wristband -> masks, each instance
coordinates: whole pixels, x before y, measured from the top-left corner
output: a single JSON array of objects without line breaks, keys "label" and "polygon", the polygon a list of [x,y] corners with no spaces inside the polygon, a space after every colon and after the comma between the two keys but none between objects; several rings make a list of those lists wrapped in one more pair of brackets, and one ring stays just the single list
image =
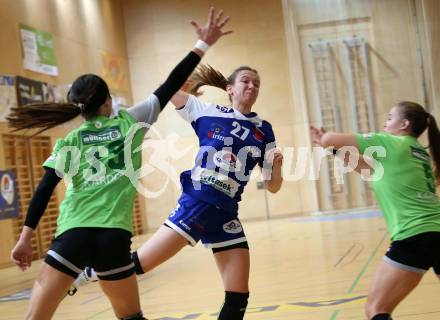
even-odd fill
[{"label": "wristband", "polygon": [[209,45],[205,42],[202,40],[198,40],[195,45],[195,49],[196,48],[200,50],[204,53],[209,49]]}]

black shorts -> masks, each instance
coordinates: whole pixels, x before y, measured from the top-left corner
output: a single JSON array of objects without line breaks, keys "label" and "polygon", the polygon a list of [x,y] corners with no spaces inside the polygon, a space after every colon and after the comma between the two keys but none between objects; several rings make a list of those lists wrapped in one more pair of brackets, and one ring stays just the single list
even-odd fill
[{"label": "black shorts", "polygon": [[435,273],[440,277],[440,232],[425,232],[405,239],[392,242],[384,258],[385,261],[401,269],[419,273],[424,273],[433,267]]},{"label": "black shorts", "polygon": [[100,279],[105,280],[120,280],[132,275],[134,272],[134,265],[131,258],[131,239],[132,235],[129,231],[118,228],[105,228],[85,227],[83,228],[73,228],[63,233],[53,240],[46,257],[45,262],[54,268],[75,278],[79,275],[86,266],[93,267]]}]

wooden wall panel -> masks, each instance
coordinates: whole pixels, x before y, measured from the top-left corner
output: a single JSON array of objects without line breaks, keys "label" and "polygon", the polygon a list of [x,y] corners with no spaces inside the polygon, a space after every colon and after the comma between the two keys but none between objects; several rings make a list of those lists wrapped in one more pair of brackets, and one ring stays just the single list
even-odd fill
[{"label": "wooden wall panel", "polygon": [[[37,229],[40,247],[40,252],[39,254],[40,258],[45,255],[55,234],[57,225],[56,222],[59,214],[58,203],[56,193],[53,193],[43,216],[40,221]],[[38,136],[29,140],[30,145],[31,165],[31,169],[33,185],[34,192],[44,174],[44,168],[41,166],[50,155],[52,151],[50,137]]]},{"label": "wooden wall panel", "polygon": [[[34,183],[33,183],[29,141],[24,137],[13,135],[4,135],[2,136],[5,161],[6,168],[13,170],[16,175],[17,183],[17,189],[19,197],[19,205],[20,211],[18,219],[12,219],[14,240],[17,241],[21,232],[23,226],[27,211],[34,189]],[[39,258],[41,253],[41,247],[37,231],[33,235],[32,239],[33,257],[35,259]]]}]

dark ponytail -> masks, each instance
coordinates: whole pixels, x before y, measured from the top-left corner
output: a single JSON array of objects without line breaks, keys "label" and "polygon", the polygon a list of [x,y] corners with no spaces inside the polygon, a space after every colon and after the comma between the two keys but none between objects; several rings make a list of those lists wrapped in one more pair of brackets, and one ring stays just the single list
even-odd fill
[{"label": "dark ponytail", "polygon": [[440,184],[440,133],[434,116],[426,112],[422,106],[416,103],[408,101],[402,101],[397,104],[402,117],[403,118],[408,120],[410,124],[410,130],[413,135],[418,138],[427,128],[428,130],[428,137],[430,153],[434,164],[434,173],[437,184]]},{"label": "dark ponytail", "polygon": [[428,122],[428,135],[430,152],[433,159],[434,165],[435,165],[434,172],[437,184],[438,186],[440,183],[440,171],[439,173],[440,165],[440,134],[435,118],[430,114],[429,113]]},{"label": "dark ponytail", "polygon": [[12,108],[10,113],[6,118],[10,127],[14,129],[13,131],[20,131],[20,130],[36,128],[41,129],[35,134],[37,134],[73,119],[81,113],[80,108],[71,103],[38,103],[36,104],[30,104],[20,107]]},{"label": "dark ponytail", "polygon": [[38,103],[30,104],[11,109],[11,113],[6,118],[10,126],[16,131],[35,128],[40,129],[36,134],[57,126],[71,120],[80,114],[87,118],[96,115],[101,105],[105,103],[110,94],[108,87],[104,80],[98,76],[93,74],[86,74],[77,78],[74,82],[68,94],[66,103]]},{"label": "dark ponytail", "polygon": [[212,67],[210,65],[200,64],[197,68],[191,75],[188,80],[189,85],[188,92],[196,96],[200,96],[204,93],[198,90],[203,86],[211,86],[216,87],[222,90],[226,91],[226,87],[228,83],[227,80],[222,73],[216,70]]},{"label": "dark ponytail", "polygon": [[239,72],[245,70],[251,71],[257,74],[259,73],[256,70],[247,66],[242,66],[234,70],[232,74],[227,78],[220,72],[209,65],[201,64],[191,76],[188,80],[189,85],[188,92],[196,96],[200,96],[204,93],[198,90],[204,85],[216,87],[222,90],[226,91],[227,85],[233,85]]}]

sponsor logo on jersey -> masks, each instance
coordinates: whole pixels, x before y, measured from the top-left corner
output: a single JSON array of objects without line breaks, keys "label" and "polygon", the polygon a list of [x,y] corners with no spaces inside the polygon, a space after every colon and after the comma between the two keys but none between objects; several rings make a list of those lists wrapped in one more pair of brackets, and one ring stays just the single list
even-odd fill
[{"label": "sponsor logo on jersey", "polygon": [[413,147],[415,146],[410,146],[412,155],[416,158],[425,162],[428,162],[429,164],[430,158],[430,157],[428,153],[424,150],[419,148]]},{"label": "sponsor logo on jersey", "polygon": [[239,187],[239,183],[225,175],[205,168],[197,167],[193,171],[191,176],[193,180],[198,181],[203,184],[211,186],[215,189],[220,191],[232,198],[234,197],[237,192]]},{"label": "sponsor logo on jersey", "polygon": [[236,234],[242,232],[243,230],[241,223],[236,219],[233,220],[228,222],[223,225],[223,230],[228,233]]},{"label": "sponsor logo on jersey", "polygon": [[216,105],[216,109],[223,113],[232,113],[234,112],[233,108],[226,107],[224,106]]},{"label": "sponsor logo on jersey", "polygon": [[373,133],[367,133],[363,134],[363,137],[368,140],[369,139],[371,139],[373,135]]},{"label": "sponsor logo on jersey", "polygon": [[435,201],[437,203],[439,201],[440,197],[436,194],[432,192],[417,192],[416,195],[417,198],[419,199],[431,201]]},{"label": "sponsor logo on jersey", "polygon": [[105,175],[96,179],[86,179],[83,183],[83,188],[85,189],[89,188],[102,187],[103,185],[107,185],[113,183],[122,177],[124,177],[124,175],[120,173],[115,173],[111,174]]},{"label": "sponsor logo on jersey", "polygon": [[265,136],[264,137],[264,133],[260,130],[261,129],[255,128],[253,130],[253,136],[258,142],[262,142],[263,141]]},{"label": "sponsor logo on jersey", "polygon": [[208,132],[208,138],[212,139],[216,139],[222,141],[226,140],[225,139],[224,134],[224,128],[221,126],[217,124],[212,124]]},{"label": "sponsor logo on jersey", "polygon": [[102,142],[106,142],[113,141],[121,139],[122,135],[119,129],[120,128],[109,128],[105,130],[100,132],[85,131],[81,132],[81,134],[82,142],[87,145],[88,144],[92,144]]},{"label": "sponsor logo on jersey", "polygon": [[213,159],[215,165],[227,171],[232,172],[239,171],[241,167],[241,163],[237,156],[231,152],[226,150],[220,150],[214,154]]},{"label": "sponsor logo on jersey", "polygon": [[187,224],[182,221],[184,220],[179,220],[179,224],[184,227],[184,229],[188,230],[189,232],[191,229]]}]

